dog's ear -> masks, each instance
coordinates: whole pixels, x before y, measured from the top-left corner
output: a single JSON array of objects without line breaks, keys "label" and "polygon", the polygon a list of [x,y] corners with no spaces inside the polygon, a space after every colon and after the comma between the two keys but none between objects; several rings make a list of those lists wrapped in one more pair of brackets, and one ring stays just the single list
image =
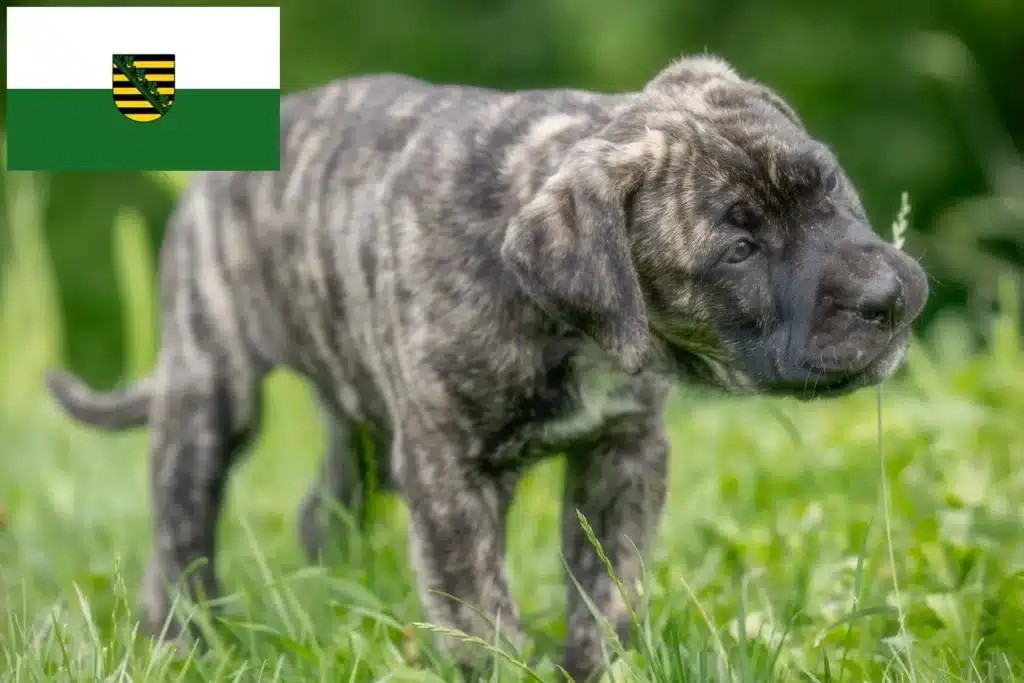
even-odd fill
[{"label": "dog's ear", "polygon": [[629,195],[642,183],[644,161],[648,155],[637,143],[620,145],[596,138],[580,142],[509,224],[502,248],[502,259],[516,274],[522,287],[543,310],[592,338],[629,373],[639,372],[649,357],[650,336],[646,306],[632,258],[627,231],[627,204]]}]

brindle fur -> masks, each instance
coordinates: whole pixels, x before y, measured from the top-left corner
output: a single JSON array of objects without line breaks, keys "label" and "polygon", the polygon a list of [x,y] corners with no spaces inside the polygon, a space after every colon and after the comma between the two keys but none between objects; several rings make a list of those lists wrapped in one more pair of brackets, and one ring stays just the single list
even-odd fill
[{"label": "brindle fur", "polygon": [[[562,542],[568,569],[622,636],[629,634],[628,610],[576,520],[577,509],[585,515],[631,597],[665,499],[669,448],[661,416],[667,392],[677,382],[735,392],[813,397],[839,395],[882,380],[897,369],[928,291],[921,267],[873,234],[852,185],[827,147],[813,139],[778,93],[738,75],[717,57],[699,56],[675,61],[635,93],[606,94],[569,90],[505,92],[384,75],[338,81],[283,99],[281,172],[197,172],[171,217],[161,257],[162,333],[158,360],[150,378],[133,388],[100,395],[67,374],[53,373],[50,387],[71,416],[109,429],[148,424],[152,429],[152,498],[155,542],[142,596],[146,622],[155,633],[169,616],[169,589],[199,560],[184,586],[190,596],[216,596],[214,534],[230,469],[259,428],[260,382],[273,367],[290,367],[314,384],[330,417],[333,444],[323,475],[306,499],[302,534],[312,554],[324,540],[315,520],[327,493],[351,504],[361,488],[359,429],[370,435],[386,478],[409,507],[411,552],[422,599],[432,621],[490,639],[493,627],[466,605],[435,593],[452,594],[499,622],[513,644],[523,639],[503,564],[506,510],[523,469],[550,453],[568,453]],[[572,584],[568,583],[568,639],[563,665],[580,680],[600,670],[600,629]],[[723,259],[742,237],[757,247],[742,263]]]}]

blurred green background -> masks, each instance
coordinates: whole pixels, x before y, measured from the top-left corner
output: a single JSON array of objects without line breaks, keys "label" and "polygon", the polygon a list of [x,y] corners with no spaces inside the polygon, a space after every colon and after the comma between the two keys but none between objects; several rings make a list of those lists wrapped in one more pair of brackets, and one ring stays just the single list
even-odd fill
[{"label": "blurred green background", "polygon": [[[922,259],[932,278],[933,295],[922,328],[949,312],[978,321],[992,309],[997,278],[1008,274],[1019,280],[1024,259],[1024,164],[1019,153],[1024,133],[1024,3],[1020,0],[863,0],[827,3],[807,0],[332,0],[290,0],[281,8],[282,89],[289,92],[352,74],[395,70],[429,79],[508,88],[561,86],[610,90],[637,89],[672,57],[704,50],[724,56],[744,74],[774,86],[794,104],[814,134],[832,144],[860,191],[878,230],[887,236],[902,190],[909,192],[913,209],[907,250]],[[143,174],[61,173],[50,177],[44,218],[47,247],[54,262],[69,365],[93,382],[107,387],[124,374],[125,333],[114,258],[114,218],[120,210],[137,211],[151,228],[150,241],[155,252],[162,238],[162,225],[178,190],[164,178]]]}]

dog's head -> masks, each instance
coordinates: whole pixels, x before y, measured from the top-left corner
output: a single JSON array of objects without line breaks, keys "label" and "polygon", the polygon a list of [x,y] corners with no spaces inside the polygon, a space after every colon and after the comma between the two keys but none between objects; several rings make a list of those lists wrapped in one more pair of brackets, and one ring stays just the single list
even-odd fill
[{"label": "dog's head", "polygon": [[928,298],[927,279],[919,264],[873,232],[853,186],[828,148],[811,137],[790,107],[772,90],[737,76],[727,64],[710,56],[679,60],[659,74],[619,112],[599,134],[577,144],[510,225],[501,253],[526,290],[543,309],[593,338],[629,372],[637,372],[652,362],[727,390],[793,395],[801,398],[836,395],[884,380],[901,364],[907,350],[911,325]]}]

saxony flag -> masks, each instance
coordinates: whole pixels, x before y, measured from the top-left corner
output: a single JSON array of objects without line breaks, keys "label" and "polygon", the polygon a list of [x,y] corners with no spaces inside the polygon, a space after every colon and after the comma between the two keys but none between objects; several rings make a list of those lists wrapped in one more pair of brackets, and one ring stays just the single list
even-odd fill
[{"label": "saxony flag", "polygon": [[16,7],[7,9],[7,163],[9,170],[278,170],[280,154],[279,9],[275,7]]}]

